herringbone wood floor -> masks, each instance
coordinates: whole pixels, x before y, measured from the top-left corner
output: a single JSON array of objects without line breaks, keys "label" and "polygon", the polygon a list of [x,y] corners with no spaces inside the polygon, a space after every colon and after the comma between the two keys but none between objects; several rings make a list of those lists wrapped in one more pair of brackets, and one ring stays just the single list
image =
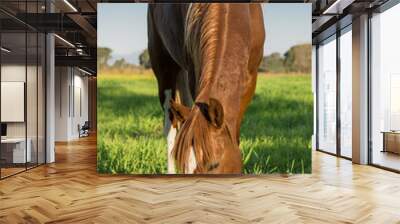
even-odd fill
[{"label": "herringbone wood floor", "polygon": [[400,223],[400,175],[381,170],[373,167],[353,165],[348,161],[318,152],[313,153],[313,175],[246,177],[235,178],[229,177],[208,178],[194,177],[187,178],[167,177],[158,178],[123,176],[104,176],[96,174],[96,146],[94,137],[80,141],[67,144],[58,144],[55,164],[40,167],[10,178],[0,181],[0,223],[184,223],[392,223]]}]

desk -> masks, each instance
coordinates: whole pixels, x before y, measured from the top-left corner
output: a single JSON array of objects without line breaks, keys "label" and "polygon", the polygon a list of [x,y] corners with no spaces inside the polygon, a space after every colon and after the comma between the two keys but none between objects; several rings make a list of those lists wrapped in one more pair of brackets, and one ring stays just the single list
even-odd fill
[{"label": "desk", "polygon": [[400,154],[400,132],[396,131],[397,132],[391,131],[385,131],[387,132],[382,132],[383,136],[383,151],[381,152],[390,152],[398,154]]},{"label": "desk", "polygon": [[5,139],[1,139],[1,150],[2,150],[1,154],[2,158],[0,159],[4,159],[7,163],[12,163],[16,164],[21,163],[31,162],[31,147],[32,143],[30,138],[27,139],[27,143],[26,152],[25,151],[25,138],[7,138]]}]

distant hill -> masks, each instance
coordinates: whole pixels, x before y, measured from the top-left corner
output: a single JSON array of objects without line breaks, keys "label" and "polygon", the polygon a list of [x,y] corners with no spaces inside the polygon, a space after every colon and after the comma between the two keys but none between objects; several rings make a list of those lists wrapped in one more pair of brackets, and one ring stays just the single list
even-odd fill
[{"label": "distant hill", "polygon": [[132,52],[134,53],[126,54],[112,54],[112,57],[109,62],[111,63],[109,64],[113,64],[116,60],[123,59],[127,62],[131,64],[138,65],[139,65],[139,54],[140,56],[141,52]]}]

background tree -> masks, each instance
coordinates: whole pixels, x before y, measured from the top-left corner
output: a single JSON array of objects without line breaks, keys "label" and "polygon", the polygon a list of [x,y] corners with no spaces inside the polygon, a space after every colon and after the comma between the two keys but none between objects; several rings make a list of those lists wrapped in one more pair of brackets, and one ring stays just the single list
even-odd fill
[{"label": "background tree", "polygon": [[293,72],[310,73],[311,69],[311,45],[309,44],[303,44],[301,45],[297,45],[292,47],[285,53],[284,64],[286,71],[291,72]]},{"label": "background tree", "polygon": [[147,49],[145,49],[139,56],[139,64],[143,67],[147,69],[151,68],[151,63],[149,54]]},{"label": "background tree", "polygon": [[97,61],[100,67],[106,67],[108,66],[108,62],[111,58],[112,50],[110,48],[104,47],[99,47],[97,50]]},{"label": "background tree", "polygon": [[113,65],[112,67],[116,69],[118,69],[122,70],[128,67],[129,67],[129,63],[126,62],[124,58],[123,58],[116,60]]},{"label": "background tree", "polygon": [[284,60],[281,56],[280,54],[275,52],[263,58],[263,59],[260,66],[259,71],[263,72],[276,73],[280,73],[285,71],[284,64],[283,65]]},{"label": "background tree", "polygon": [[311,44],[302,44],[300,45],[296,45],[292,47],[285,53],[283,57],[278,53],[276,52],[264,57],[260,65],[259,70],[260,72],[275,73],[293,72],[296,73],[311,73]]}]

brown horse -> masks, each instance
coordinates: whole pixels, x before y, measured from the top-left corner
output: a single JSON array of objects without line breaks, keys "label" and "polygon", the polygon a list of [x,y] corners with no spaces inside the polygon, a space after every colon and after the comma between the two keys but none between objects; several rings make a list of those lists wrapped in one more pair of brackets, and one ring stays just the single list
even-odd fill
[{"label": "brown horse", "polygon": [[191,4],[150,4],[148,12],[148,32],[149,42],[148,47],[153,70],[157,78],[160,102],[163,106],[165,114],[165,124],[164,128],[168,141],[168,173],[175,173],[175,167],[181,173],[242,173],[242,160],[239,145],[240,126],[244,113],[254,94],[256,84],[257,70],[263,55],[263,47],[265,36],[262,11],[260,4],[230,4],[208,3],[193,3]]}]

